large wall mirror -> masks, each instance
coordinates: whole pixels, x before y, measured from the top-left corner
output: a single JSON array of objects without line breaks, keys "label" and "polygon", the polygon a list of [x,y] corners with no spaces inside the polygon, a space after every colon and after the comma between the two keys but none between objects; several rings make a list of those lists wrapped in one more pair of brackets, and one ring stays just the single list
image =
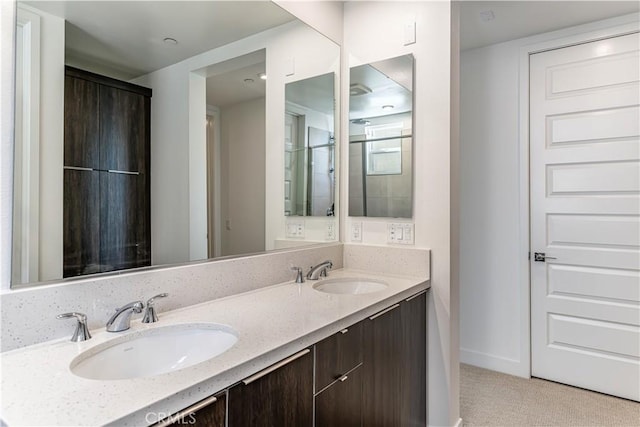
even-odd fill
[{"label": "large wall mirror", "polygon": [[[183,263],[337,240],[337,218],[325,216],[337,207],[334,135],[338,135],[334,98],[340,66],[340,47],[272,2],[259,1],[18,1],[16,44],[16,123],[12,265],[12,288],[99,273],[114,274],[125,269]],[[291,107],[292,103],[323,115],[323,125],[312,123],[310,111],[305,139],[317,130],[326,141],[332,171],[326,200],[316,196],[318,209],[300,214],[303,232],[289,233],[289,219],[298,213],[285,212],[287,167],[294,168],[286,151],[288,113],[304,115]],[[147,144],[131,148],[125,143],[132,134],[146,135]],[[323,100],[310,98],[304,87],[330,91]],[[81,162],[93,152],[98,153],[95,161]],[[307,166],[306,182],[317,172]],[[322,211],[323,222],[314,221],[315,213]],[[288,98],[298,92],[297,102]]]},{"label": "large wall mirror", "polygon": [[412,54],[350,68],[349,129],[349,216],[412,218],[413,162],[413,139],[412,132],[413,102],[414,60]]}]

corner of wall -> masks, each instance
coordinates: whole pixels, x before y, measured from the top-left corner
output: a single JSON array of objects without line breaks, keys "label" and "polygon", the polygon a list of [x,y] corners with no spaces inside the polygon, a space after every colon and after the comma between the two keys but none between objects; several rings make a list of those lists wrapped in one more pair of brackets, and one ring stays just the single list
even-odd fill
[{"label": "corner of wall", "polygon": [[0,290],[9,289],[11,273],[11,245],[4,242],[11,242],[12,234],[11,230],[12,220],[13,159],[14,119],[13,111],[14,101],[14,51],[16,2],[10,1],[0,1],[0,8],[0,139],[0,242],[3,242],[0,246]]}]

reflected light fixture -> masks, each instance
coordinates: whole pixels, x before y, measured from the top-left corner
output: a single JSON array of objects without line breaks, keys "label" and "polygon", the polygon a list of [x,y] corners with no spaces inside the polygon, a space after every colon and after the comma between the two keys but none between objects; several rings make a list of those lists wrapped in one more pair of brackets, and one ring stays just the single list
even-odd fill
[{"label": "reflected light fixture", "polygon": [[266,80],[267,78],[267,77],[266,73],[262,72],[258,74],[258,77],[263,80]]},{"label": "reflected light fixture", "polygon": [[486,22],[490,21],[494,19],[495,19],[495,15],[493,11],[491,10],[484,10],[479,13],[481,21]]}]

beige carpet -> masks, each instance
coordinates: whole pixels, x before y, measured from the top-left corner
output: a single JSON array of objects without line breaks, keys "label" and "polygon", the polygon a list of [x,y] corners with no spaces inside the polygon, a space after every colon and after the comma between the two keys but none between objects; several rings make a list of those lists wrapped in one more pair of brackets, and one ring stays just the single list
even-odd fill
[{"label": "beige carpet", "polygon": [[461,415],[464,426],[631,426],[636,427],[640,426],[640,403],[622,399],[539,379],[525,379],[495,372],[467,365],[461,365]]}]

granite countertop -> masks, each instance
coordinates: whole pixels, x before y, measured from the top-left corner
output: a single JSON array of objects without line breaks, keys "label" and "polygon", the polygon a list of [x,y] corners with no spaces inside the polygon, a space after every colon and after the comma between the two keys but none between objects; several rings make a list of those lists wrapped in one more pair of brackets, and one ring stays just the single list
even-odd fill
[{"label": "granite countertop", "polygon": [[[69,327],[69,338],[51,341],[0,354],[2,372],[0,418],[9,426],[34,425],[101,425],[136,426],[149,424],[189,406],[296,352],[413,294],[429,287],[428,277],[393,276],[354,270],[345,269],[332,271],[329,278],[356,277],[382,280],[390,284],[386,290],[369,294],[343,295],[322,293],[311,288],[315,281],[298,284],[288,282],[163,313],[162,302],[158,301],[159,323],[142,324],[139,317],[132,320],[130,330],[119,333],[109,333],[102,329],[92,331],[93,338],[80,344],[68,341],[74,326]],[[81,378],[71,373],[69,365],[76,356],[99,345],[124,335],[171,325],[211,322],[229,326],[237,332],[238,340],[232,348],[220,355],[201,363],[176,371],[150,377],[106,381]]]}]

